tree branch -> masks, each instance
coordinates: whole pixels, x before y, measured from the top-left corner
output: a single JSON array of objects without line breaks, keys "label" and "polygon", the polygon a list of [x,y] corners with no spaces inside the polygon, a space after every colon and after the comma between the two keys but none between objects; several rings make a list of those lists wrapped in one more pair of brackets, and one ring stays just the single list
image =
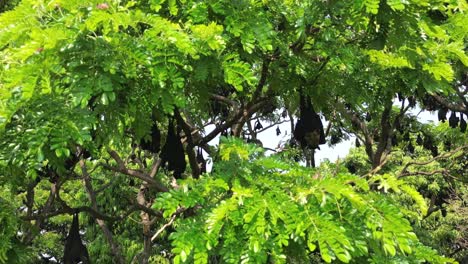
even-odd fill
[{"label": "tree branch", "polygon": [[437,94],[432,94],[431,96],[439,103],[443,105],[445,107],[452,111],[458,112],[462,112],[467,115],[468,115],[468,105],[459,104],[455,104],[451,102],[445,98]]},{"label": "tree branch", "polygon": [[250,103],[243,109],[241,109],[242,115],[241,113],[240,117],[236,123],[235,127],[233,128],[233,132],[234,136],[239,136],[242,130],[242,128],[245,123],[254,113],[260,109],[267,103],[268,99],[269,98],[263,97],[265,98],[259,98],[261,99],[256,102]]},{"label": "tree branch", "polygon": [[126,168],[125,164],[116,151],[112,150],[109,149],[108,152],[111,157],[117,162],[118,167],[113,167],[106,164],[102,164],[102,166],[110,170],[122,173],[142,180],[148,183],[150,186],[155,187],[155,189],[161,192],[167,192],[169,189],[161,183],[153,178],[149,175],[141,171]]},{"label": "tree branch", "polygon": [[[140,217],[142,221],[143,229],[143,245],[142,258],[141,263],[144,264],[148,264],[148,262],[150,255],[151,249],[151,245],[150,232],[151,222],[149,214],[144,211],[140,211]],[[137,203],[141,206],[146,207],[145,205],[147,204],[146,197],[146,191],[147,189],[144,184],[142,184],[137,195]]]},{"label": "tree branch", "polygon": [[426,172],[422,171],[410,172],[404,172],[400,174],[399,175],[398,177],[418,176],[422,175],[423,176],[431,176],[437,174],[444,174],[448,171],[444,170],[434,170],[436,171]]},{"label": "tree branch", "polygon": [[176,214],[174,214],[168,222],[169,223],[164,224],[151,238],[152,243],[162,232],[174,222],[176,218]]},{"label": "tree branch", "polygon": [[437,160],[441,159],[445,159],[450,157],[456,154],[457,152],[462,151],[466,149],[468,149],[468,145],[464,145],[449,152],[447,152],[440,154],[440,155],[428,160],[429,161],[417,162],[415,161],[409,162],[404,166],[402,170],[399,174],[398,177],[406,176],[404,175],[407,173],[409,173],[408,170],[409,167],[413,165],[418,166],[422,166],[427,165]]},{"label": "tree branch", "polygon": [[238,103],[233,100],[232,100],[227,97],[220,95],[212,93],[209,94],[211,99],[225,103],[237,108],[238,107]]},{"label": "tree branch", "polygon": [[392,106],[392,102],[391,98],[388,98],[385,103],[384,109],[381,115],[380,123],[381,127],[381,133],[379,141],[372,162],[373,169],[379,166],[382,162],[382,157],[386,149],[388,144],[391,144],[390,139],[391,141],[391,136],[392,132],[391,131],[390,118]]},{"label": "tree branch", "polygon": [[[362,132],[362,133],[364,137],[362,141],[363,141],[366,153],[370,162],[371,164],[374,158],[374,151],[372,147],[374,142],[372,137],[369,131],[367,126],[364,121],[362,121],[358,115],[350,110],[346,110],[346,109],[342,103],[336,102],[337,110],[344,115],[348,117],[351,121],[352,125]],[[357,131],[355,131],[355,135],[359,137]]]},{"label": "tree branch", "polygon": [[244,116],[244,114],[252,113],[256,111],[262,107],[266,100],[265,98],[261,98],[255,103],[250,104],[253,105],[247,110],[244,109],[246,108],[239,109],[237,113],[234,116],[224,123],[218,126],[212,131],[207,135],[198,141],[194,141],[194,145],[198,145],[198,146],[207,144],[209,142],[217,136],[218,134],[234,125],[235,124],[242,121]]},{"label": "tree branch", "polygon": [[189,159],[189,163],[192,171],[192,177],[196,179],[197,178],[199,178],[200,174],[200,170],[196,157],[194,150],[195,145],[194,144],[192,136],[190,127],[185,121],[181,115],[177,108],[175,108],[174,113],[174,115],[180,125],[186,136],[187,140],[186,152]]},{"label": "tree branch", "polygon": [[263,61],[260,79],[257,85],[253,95],[252,97],[254,100],[260,96],[262,90],[265,85],[266,82],[269,69],[269,65],[271,61],[270,57],[263,60]]}]

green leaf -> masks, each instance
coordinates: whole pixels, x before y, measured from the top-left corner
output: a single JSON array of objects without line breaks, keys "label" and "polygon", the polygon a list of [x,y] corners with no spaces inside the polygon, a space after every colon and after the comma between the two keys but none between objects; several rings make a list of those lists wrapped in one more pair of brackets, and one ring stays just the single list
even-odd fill
[{"label": "green leaf", "polygon": [[109,97],[108,99],[107,93],[102,93],[100,99],[102,104],[104,105],[108,105],[109,103]]},{"label": "green leaf", "polygon": [[379,6],[380,2],[379,0],[364,0],[364,4],[366,8],[366,12],[373,14],[377,14],[379,10]]},{"label": "green leaf", "polygon": [[183,250],[182,250],[179,255],[181,259],[182,262],[185,262],[187,259],[187,255],[185,251]]},{"label": "green leaf", "polygon": [[387,0],[387,4],[394,10],[401,11],[405,9],[405,5],[403,0]]},{"label": "green leaf", "polygon": [[391,255],[391,256],[395,256],[396,252],[396,250],[394,246],[390,244],[386,243],[384,243],[384,246],[383,244],[385,252]]},{"label": "green leaf", "polygon": [[386,68],[386,67],[395,68],[413,68],[407,58],[400,56],[396,54],[388,53],[383,51],[375,50],[370,50],[366,52],[369,56],[371,61],[376,63]]},{"label": "green leaf", "polygon": [[44,154],[40,148],[37,153],[37,160],[38,162],[42,162],[44,159]]},{"label": "green leaf", "polygon": [[428,207],[425,200],[423,196],[413,188],[410,186],[406,185],[402,185],[401,188],[405,193],[409,194],[414,201],[415,201],[419,208],[421,212],[422,216],[424,216],[427,214],[428,208]]},{"label": "green leaf", "polygon": [[233,85],[237,91],[243,91],[244,87],[243,86],[244,83],[247,83],[247,85],[252,86],[256,78],[254,76],[251,70],[250,65],[237,59],[233,59],[231,60],[227,60],[223,62],[224,76],[226,83]]},{"label": "green leaf", "polygon": [[336,255],[339,260],[345,263],[349,263],[351,259],[351,256],[348,251],[343,252],[345,253],[337,253]]},{"label": "green leaf", "polygon": [[259,241],[254,241],[253,246],[253,250],[255,253],[259,252],[260,248]]},{"label": "green leaf", "polygon": [[311,253],[312,252],[317,248],[315,247],[317,247],[315,243],[314,243],[309,240],[307,245]]},{"label": "green leaf", "polygon": [[443,79],[449,82],[451,82],[452,81],[454,77],[454,73],[452,68],[448,63],[436,62],[438,63],[426,64],[423,65],[423,69],[428,72],[434,76],[435,80],[439,81]]},{"label": "green leaf", "polygon": [[62,149],[63,150],[62,148],[58,148],[56,149],[55,150],[55,155],[60,158],[61,157],[62,157],[64,153],[63,153]]},{"label": "green leaf", "polygon": [[113,102],[116,100],[116,94],[114,92],[111,92],[107,93],[107,95],[110,101]]}]

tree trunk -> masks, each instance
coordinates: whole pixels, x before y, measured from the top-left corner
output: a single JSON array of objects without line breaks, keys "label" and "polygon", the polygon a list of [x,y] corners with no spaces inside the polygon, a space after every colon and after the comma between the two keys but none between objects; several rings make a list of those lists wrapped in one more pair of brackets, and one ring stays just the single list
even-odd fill
[{"label": "tree trunk", "polygon": [[[151,225],[150,223],[149,214],[143,211],[140,214],[140,216],[142,221],[143,229],[143,240],[144,246],[139,263],[144,264],[149,264],[149,259],[151,252],[151,238],[150,229]],[[137,201],[139,205],[146,206],[147,201],[146,200],[145,196],[146,190],[146,186],[142,185],[141,184],[139,192],[137,196]]]}]

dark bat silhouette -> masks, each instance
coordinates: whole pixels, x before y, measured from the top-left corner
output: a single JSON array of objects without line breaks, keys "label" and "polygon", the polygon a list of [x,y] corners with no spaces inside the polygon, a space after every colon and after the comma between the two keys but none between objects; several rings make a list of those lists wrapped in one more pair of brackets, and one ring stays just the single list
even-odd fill
[{"label": "dark bat silhouette", "polygon": [[309,95],[306,99],[301,91],[300,96],[300,117],[295,127],[294,132],[294,138],[300,143],[302,148],[320,149],[319,145],[326,143],[324,134],[323,125],[319,116],[315,111],[313,107]]},{"label": "dark bat silhouette", "polygon": [[87,264],[91,263],[89,255],[86,247],[83,243],[79,232],[79,228],[78,213],[75,213],[73,217],[73,221],[68,235],[65,241],[64,255],[63,260],[64,258],[64,264],[71,264],[80,263]]}]

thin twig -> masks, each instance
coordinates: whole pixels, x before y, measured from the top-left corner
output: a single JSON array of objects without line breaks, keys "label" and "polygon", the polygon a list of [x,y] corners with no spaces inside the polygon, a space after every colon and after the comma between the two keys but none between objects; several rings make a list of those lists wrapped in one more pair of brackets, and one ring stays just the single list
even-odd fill
[{"label": "thin twig", "polygon": [[444,174],[448,171],[444,170],[434,170],[436,171],[426,172],[422,171],[410,172],[405,172],[399,175],[399,177],[417,176],[421,176],[419,175],[426,176],[431,176],[437,174]]},{"label": "thin twig", "polygon": [[175,213],[171,218],[168,223],[164,224],[152,237],[151,239],[152,243],[161,233],[175,221],[176,217]]}]

